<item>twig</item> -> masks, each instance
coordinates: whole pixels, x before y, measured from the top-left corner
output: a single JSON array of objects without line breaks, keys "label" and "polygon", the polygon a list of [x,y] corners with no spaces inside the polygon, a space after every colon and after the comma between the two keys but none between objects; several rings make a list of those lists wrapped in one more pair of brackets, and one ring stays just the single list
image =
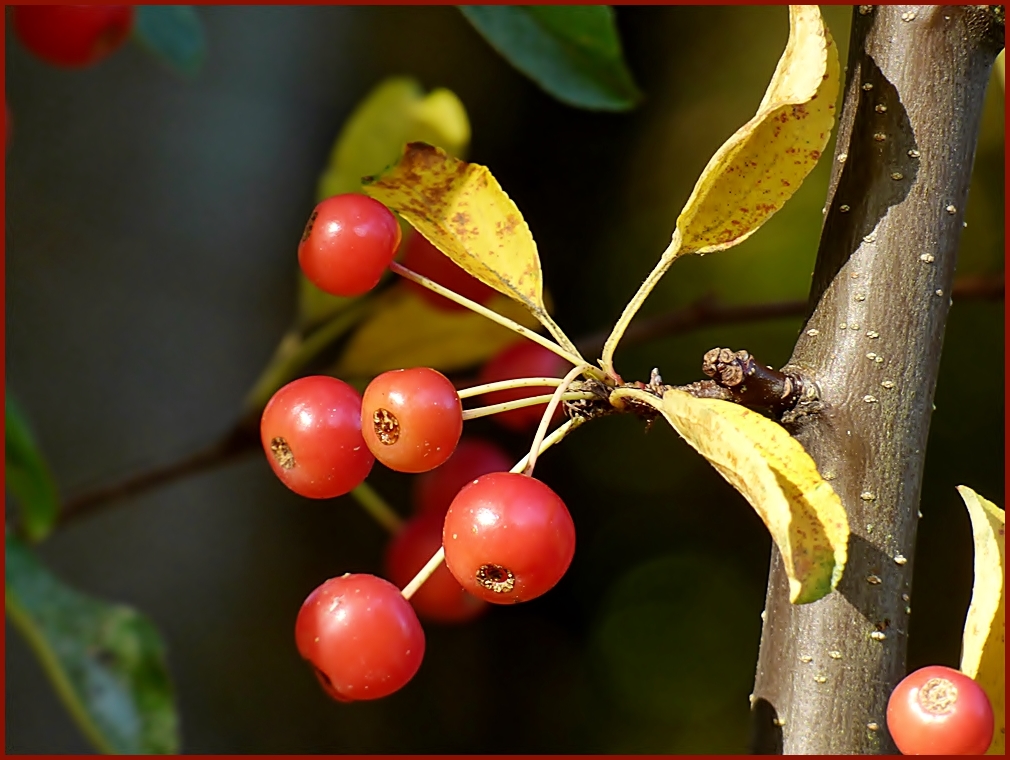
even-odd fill
[{"label": "twig", "polygon": [[106,504],[129,496],[133,496],[168,482],[222,465],[254,451],[261,446],[257,432],[244,426],[237,426],[233,430],[211,445],[173,462],[125,478],[117,482],[88,491],[64,502],[59,519],[60,524],[89,514]]},{"label": "twig", "polygon": [[[234,430],[212,445],[169,464],[130,476],[120,481],[85,492],[64,502],[60,524],[90,514],[105,503],[135,495],[174,480],[225,464],[258,449],[259,437],[251,425],[238,424]],[[720,305],[711,295],[681,310],[641,320],[628,328],[622,341],[622,346],[687,333],[693,330],[718,325],[801,316],[806,313],[807,303],[800,300],[738,306]],[[953,285],[953,300],[1003,300],[1005,287],[1001,274],[998,280],[995,276],[976,276],[963,278]],[[683,389],[700,396],[731,399],[729,392],[708,379]],[[598,332],[575,343],[583,353],[592,353],[602,347],[607,335]],[[249,414],[249,423],[259,421]]]}]

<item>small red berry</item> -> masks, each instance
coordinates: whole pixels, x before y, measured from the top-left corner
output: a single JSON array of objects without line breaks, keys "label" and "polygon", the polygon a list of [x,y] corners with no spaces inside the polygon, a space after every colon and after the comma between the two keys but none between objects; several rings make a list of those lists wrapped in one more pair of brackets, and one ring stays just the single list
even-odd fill
[{"label": "small red berry", "polygon": [[326,581],[310,594],[299,611],[295,627],[296,644],[300,655],[312,665],[323,688],[333,698],[342,701],[368,700],[384,697],[402,688],[419,670],[425,649],[425,636],[413,608],[392,583],[372,575],[347,574]]},{"label": "small red berry", "polygon": [[493,603],[505,604],[530,600],[547,592],[561,579],[572,561],[575,548],[575,531],[573,521],[563,501],[544,483],[522,474],[500,472],[482,476],[464,487],[453,501],[445,517],[443,532],[446,565],[460,584],[472,594]]},{"label": "small red berry", "polygon": [[308,279],[325,292],[339,296],[357,296],[371,290],[377,283],[393,258],[401,240],[401,230],[396,218],[386,206],[368,196],[350,193],[327,198],[316,206],[305,227],[298,249],[299,264]]},{"label": "small red berry", "polygon": [[985,754],[990,745],[994,730],[994,717],[992,707],[983,689],[971,678],[956,670],[942,666],[928,666],[915,671],[900,682],[890,696],[887,709],[887,725],[892,738],[902,754]]},{"label": "small red berry", "polygon": [[[391,541],[386,550],[385,563],[386,574],[393,583],[402,588],[408,584],[442,545],[443,516],[439,514],[425,514],[414,517],[404,525]],[[443,563],[426,580],[411,597],[410,602],[421,618],[443,623],[458,623],[472,619],[486,609],[485,602],[464,591]]]},{"label": "small red berry", "polygon": [[59,66],[75,68],[94,64],[114,51],[123,44],[133,26],[134,10],[132,6],[113,5],[95,6],[65,5],[27,5],[13,7],[13,24],[18,36],[26,48],[45,61]]},{"label": "small red berry", "polygon": [[462,405],[455,387],[444,375],[430,368],[420,367],[386,372],[373,379],[364,392],[361,413],[361,428],[366,444],[377,459],[392,470],[414,473],[425,472],[439,466],[451,456],[462,434]]},{"label": "small red berry", "polygon": [[470,437],[461,439],[451,457],[441,466],[414,479],[413,494],[414,509],[420,514],[436,514],[441,520],[454,499],[464,485],[482,475],[510,470],[513,463],[505,452],[495,444],[479,438]]},{"label": "small red berry", "polygon": [[[527,377],[563,377],[571,367],[566,361],[549,350],[535,343],[525,340],[510,345],[486,363],[479,374],[479,382],[483,384]],[[547,404],[525,407],[497,414],[491,418],[507,428],[517,432],[524,432],[537,426],[546,410]],[[494,392],[484,395],[484,404],[491,405],[551,393],[556,389],[552,387],[532,387]]]},{"label": "small red berry", "polygon": [[[430,279],[456,293],[482,305],[486,303],[495,295],[496,291],[468,273],[440,251],[421,234],[414,231],[408,238],[402,262],[405,267]],[[449,311],[467,309],[417,283],[408,280],[404,284],[416,292],[429,303],[437,308]]]},{"label": "small red berry", "polygon": [[261,420],[261,440],[271,467],[280,480],[292,490],[308,498],[331,498],[348,493],[367,477],[375,460],[361,435],[361,397],[353,387],[336,378],[325,376],[310,376],[293,381],[277,391],[265,407]]}]

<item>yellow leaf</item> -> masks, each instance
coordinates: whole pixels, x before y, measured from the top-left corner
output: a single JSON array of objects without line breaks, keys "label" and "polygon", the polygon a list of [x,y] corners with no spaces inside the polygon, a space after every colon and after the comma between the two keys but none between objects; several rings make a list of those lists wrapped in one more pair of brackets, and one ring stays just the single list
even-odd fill
[{"label": "yellow leaf", "polygon": [[318,196],[320,200],[341,193],[360,192],[362,178],[380,172],[398,159],[406,142],[424,141],[441,147],[453,155],[464,156],[470,137],[470,126],[465,109],[456,95],[447,89],[436,89],[426,96],[419,83],[409,78],[395,77],[383,81],[361,102],[346,122],[332,149],[328,165],[320,180]]},{"label": "yellow leaf", "polygon": [[[381,82],[357,107],[348,119],[335,142],[326,168],[321,176],[317,194],[319,200],[338,194],[361,191],[361,178],[380,172],[398,159],[406,143],[421,140],[440,146],[453,155],[465,155],[470,139],[470,126],[465,109],[457,96],[447,89],[436,89],[426,95],[419,83],[410,78],[394,77]],[[300,275],[299,296],[302,324],[315,323],[345,307],[352,299],[331,296],[315,287],[304,275]]]},{"label": "yellow leaf", "polygon": [[486,167],[455,159],[442,150],[424,143],[412,143],[407,146],[399,163],[381,176],[370,179],[364,191],[397,212],[436,247],[462,268],[492,288],[521,302],[539,319],[546,316],[542,292],[542,274],[536,245],[528,226],[517,208]]},{"label": "yellow leaf", "polygon": [[718,400],[696,398],[685,392],[671,389],[660,398],[646,391],[620,388],[612,394],[612,399],[629,398],[656,408],[686,441],[712,464],[720,474],[744,496],[764,522],[780,552],[788,578],[791,603],[807,603],[822,598],[837,585],[845,566],[849,531],[847,517],[839,498],[818,472],[815,463],[799,442],[777,423],[739,405]]},{"label": "yellow leaf", "polygon": [[[434,306],[407,287],[394,287],[381,294],[370,316],[351,338],[340,359],[333,369],[333,374],[342,377],[372,376],[387,370],[420,366],[427,366],[446,372],[467,368],[484,361],[518,338],[514,332],[478,314],[464,310],[443,310]],[[509,299],[496,295],[486,306],[532,329],[536,324],[527,311]]]},{"label": "yellow leaf", "polygon": [[986,754],[1005,754],[1005,512],[966,486],[959,486],[958,490],[966,505],[971,519],[974,541],[974,580],[972,597],[965,623],[960,670],[978,683],[989,697],[996,720],[993,741]]},{"label": "yellow leaf", "polygon": [[724,250],[741,242],[754,232],[792,196],[819,159],[829,139],[835,116],[835,107],[839,86],[839,66],[837,49],[817,6],[794,6],[789,6],[790,24],[789,40],[756,115],[724,143],[706,166],[677,222],[681,253]]}]

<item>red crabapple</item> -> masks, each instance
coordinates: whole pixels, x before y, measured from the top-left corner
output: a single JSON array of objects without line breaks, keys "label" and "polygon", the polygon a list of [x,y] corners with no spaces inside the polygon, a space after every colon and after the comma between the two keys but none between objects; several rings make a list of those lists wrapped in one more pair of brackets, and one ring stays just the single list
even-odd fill
[{"label": "red crabapple", "polygon": [[380,202],[361,194],[350,193],[330,197],[319,203],[310,216],[302,235],[298,250],[299,264],[310,281],[322,290],[333,295],[346,297],[360,295],[374,288],[394,257],[401,238],[400,226],[392,212]]},{"label": "red crabapple", "polygon": [[280,480],[292,490],[308,498],[325,499],[346,494],[361,483],[370,472],[374,459],[367,447],[361,433],[361,397],[354,388],[340,380],[329,376],[310,376],[293,381],[277,391],[265,407],[261,420],[261,441],[272,469]]},{"label": "red crabapple", "polygon": [[981,687],[971,678],[952,668],[941,666],[927,666],[912,673],[899,683],[890,696],[887,708],[887,725],[892,738],[902,754],[985,754],[990,745],[994,730],[994,715],[989,699]]},{"label": "red crabapple", "polygon": [[421,474],[414,480],[413,497],[415,511],[421,514],[436,514],[441,519],[462,487],[479,476],[494,472],[508,471],[513,463],[505,452],[494,443],[476,437],[467,437],[461,439],[454,452],[444,464],[429,472]]},{"label": "red crabapple", "polygon": [[[416,516],[407,522],[392,539],[386,550],[384,567],[388,578],[401,589],[408,584],[442,545],[443,514],[429,513]],[[487,608],[484,602],[466,592],[443,564],[435,570],[410,598],[410,602],[420,617],[437,622],[448,623],[460,623],[474,618]]]},{"label": "red crabapple", "polygon": [[544,483],[523,474],[500,472],[482,476],[465,486],[453,501],[445,517],[443,532],[446,565],[463,587],[472,594],[493,603],[505,604],[530,600],[550,590],[563,576],[574,556],[575,532],[573,521],[563,501]]},{"label": "red crabapple", "polygon": [[455,387],[444,375],[430,368],[420,367],[386,372],[373,379],[364,392],[361,411],[361,427],[365,442],[374,457],[392,470],[414,473],[425,472],[439,466],[451,456],[462,434],[462,405]]},{"label": "red crabapple", "polygon": [[[548,349],[524,339],[507,347],[484,365],[479,374],[479,382],[483,384],[526,377],[563,377],[571,367],[568,363]],[[496,414],[492,418],[506,428],[518,432],[529,431],[537,426],[547,408],[547,404],[524,407]],[[556,389],[552,387],[529,387],[492,392],[485,395],[485,404],[490,405],[551,393]]]},{"label": "red crabapple", "polygon": [[70,68],[85,67],[101,60],[121,46],[133,27],[134,7],[126,5],[23,5],[13,7],[12,20],[19,39],[32,53],[49,63]]},{"label": "red crabapple", "polygon": [[402,688],[419,670],[425,649],[425,636],[413,608],[392,583],[372,575],[346,574],[326,581],[310,594],[299,611],[295,627],[296,644],[300,655],[312,665],[322,686],[330,696],[341,701],[369,700],[384,697]]}]

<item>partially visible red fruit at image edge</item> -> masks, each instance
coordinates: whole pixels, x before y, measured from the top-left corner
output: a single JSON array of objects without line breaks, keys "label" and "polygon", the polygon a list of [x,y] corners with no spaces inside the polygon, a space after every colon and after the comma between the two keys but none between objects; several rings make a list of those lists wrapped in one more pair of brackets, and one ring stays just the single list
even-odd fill
[{"label": "partially visible red fruit at image edge", "polygon": [[292,490],[308,498],[325,499],[347,494],[368,476],[375,461],[361,434],[361,397],[355,389],[341,380],[328,376],[310,376],[295,380],[279,389],[266,405],[261,418],[261,439],[269,464],[279,479]]},{"label": "partially visible red fruit at image edge", "polygon": [[317,204],[304,229],[298,248],[299,264],[307,278],[320,289],[332,295],[348,297],[361,295],[375,287],[393,259],[401,240],[401,229],[393,213],[381,203],[363,194],[349,193],[330,197]]},{"label": "partially visible red fruit at image edge", "polygon": [[[569,363],[546,348],[527,340],[523,340],[509,346],[487,362],[480,371],[478,381],[482,384],[526,377],[564,377],[571,367]],[[492,419],[508,429],[518,432],[524,432],[537,427],[548,405],[544,404],[521,408],[493,415]],[[546,386],[499,391],[482,395],[482,405],[498,404],[534,396],[551,394],[556,388]]]},{"label": "partially visible red fruit at image edge", "polygon": [[482,476],[465,486],[453,501],[445,517],[443,532],[446,565],[462,587],[477,597],[493,603],[508,604],[530,600],[545,593],[557,584],[570,565],[575,551],[575,527],[567,507],[557,494],[542,482],[524,474],[501,472]]},{"label": "partially visible red fruit at image edge", "polygon": [[300,655],[311,664],[322,687],[331,697],[340,701],[370,700],[386,696],[402,688],[415,675],[421,664],[425,649],[424,633],[414,610],[395,585],[376,576],[364,574],[347,574],[326,581],[309,595],[299,611],[295,626],[295,641]]},{"label": "partially visible red fruit at image edge", "polygon": [[413,487],[413,507],[418,514],[436,514],[439,519],[443,518],[451,503],[464,485],[482,475],[494,472],[508,471],[514,463],[502,449],[494,443],[475,437],[467,437],[461,439],[451,457],[439,467],[415,477]]},{"label": "partially visible red fruit at image edge", "polygon": [[[416,516],[405,523],[389,543],[385,555],[385,574],[393,583],[401,588],[405,587],[425,565],[442,545],[443,515],[432,513]],[[459,623],[473,619],[486,609],[486,603],[466,592],[442,563],[411,597],[409,601],[421,618],[442,623]]]},{"label": "partially visible red fruit at image edge", "polygon": [[80,5],[25,5],[13,7],[13,25],[18,37],[27,49],[46,62],[60,66],[74,68],[89,66],[108,56],[122,45],[133,27],[134,6],[116,5],[86,6]]},{"label": "partially visible red fruit at image edge", "polygon": [[991,744],[994,731],[994,714],[988,698],[983,689],[972,679],[959,671],[943,666],[928,666],[911,673],[896,686],[889,699],[886,713],[888,728],[894,743],[903,754],[928,755],[984,755]]},{"label": "partially visible red fruit at image edge", "polygon": [[[402,264],[407,268],[430,279],[456,293],[484,306],[497,292],[468,273],[440,251],[418,232],[414,231],[409,236],[406,242]],[[413,290],[434,307],[448,311],[456,310],[463,311],[466,307],[456,303],[410,280],[405,280],[405,286]]]}]

